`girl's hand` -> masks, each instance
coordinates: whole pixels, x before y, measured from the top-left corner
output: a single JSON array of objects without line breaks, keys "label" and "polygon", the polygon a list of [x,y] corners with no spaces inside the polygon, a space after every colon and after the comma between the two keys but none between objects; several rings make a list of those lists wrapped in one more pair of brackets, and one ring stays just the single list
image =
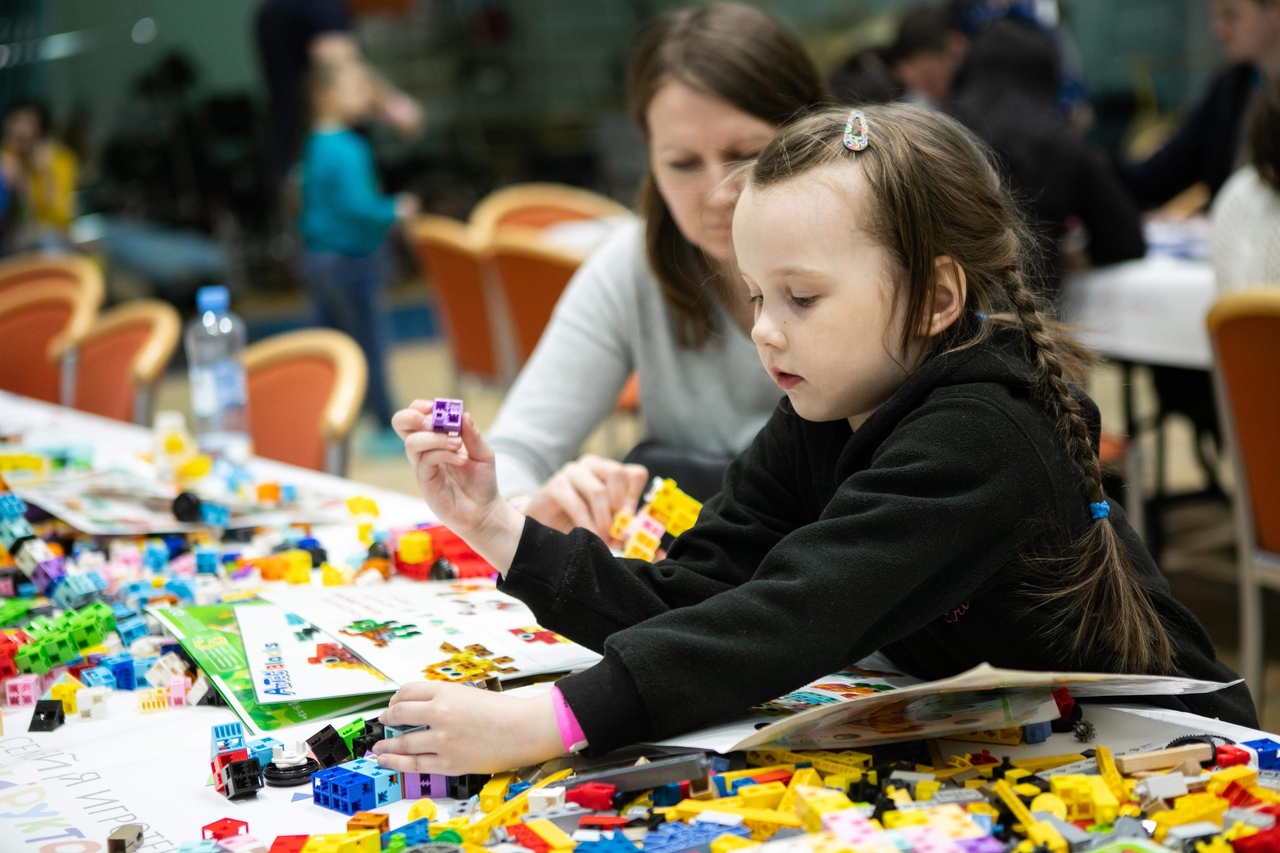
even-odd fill
[{"label": "girl's hand", "polygon": [[415,473],[420,492],[437,518],[462,538],[504,575],[514,556],[523,528],[523,517],[499,497],[496,485],[494,453],[483,440],[469,412],[463,415],[461,434],[455,437],[430,430],[431,401],[415,400],[409,408],[397,412],[392,419],[392,426],[405,442],[406,453]]},{"label": "girl's hand", "polygon": [[648,470],[642,465],[627,464],[591,455],[587,455],[564,466],[537,492],[532,496],[524,510],[525,514],[550,527],[566,532],[574,527],[584,527],[607,541],[609,527],[615,512],[625,508],[633,513],[648,481]]},{"label": "girl's hand", "polygon": [[426,726],[430,729],[380,741],[372,747],[381,766],[402,772],[460,775],[474,773],[492,774],[547,761],[564,753],[550,692],[532,698],[518,698],[458,684],[435,682],[412,682],[402,687],[391,699],[390,708],[379,717],[382,723],[397,726]]}]

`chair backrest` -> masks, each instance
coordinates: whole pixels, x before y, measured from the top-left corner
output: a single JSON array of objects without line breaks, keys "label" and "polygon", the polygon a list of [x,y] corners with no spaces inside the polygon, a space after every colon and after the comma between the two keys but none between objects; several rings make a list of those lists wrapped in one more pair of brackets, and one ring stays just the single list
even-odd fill
[{"label": "chair backrest", "polygon": [[630,215],[631,211],[623,205],[603,195],[577,187],[552,183],[527,183],[514,185],[495,191],[484,198],[472,211],[470,223],[482,241],[487,243],[502,229],[512,226],[541,229],[561,222]]},{"label": "chair backrest", "polygon": [[367,381],[367,364],[357,343],[342,332],[324,329],[307,329],[273,336],[246,347],[244,358],[249,402],[250,429],[256,455],[304,467],[341,475],[345,467],[345,444],[364,399]]},{"label": "chair backrest", "polygon": [[95,304],[99,306],[103,302],[104,289],[102,272],[98,265],[88,258],[80,255],[33,252],[13,256],[0,262],[0,294],[12,288],[35,283],[60,281],[76,284],[88,292],[88,298],[96,300]]},{"label": "chair backrest", "polygon": [[410,229],[410,242],[423,276],[432,282],[445,332],[455,367],[463,375],[489,382],[502,383],[508,378],[495,342],[496,319],[492,317],[487,268],[489,261],[484,245],[466,224],[447,217],[428,215],[419,218]]},{"label": "chair backrest", "polygon": [[511,321],[519,364],[528,359],[551,317],[553,310],[565,287],[582,262],[582,258],[576,254],[548,246],[540,240],[536,231],[512,228],[499,231],[489,246],[505,306]]},{"label": "chair backrest", "polygon": [[75,354],[75,382],[71,403],[75,408],[107,417],[149,425],[155,383],[167,367],[179,340],[181,329],[181,317],[171,304],[159,300],[139,299],[120,305],[100,315],[88,331],[71,349]]},{"label": "chair backrest", "polygon": [[1226,428],[1237,476],[1241,521],[1247,525],[1247,536],[1258,549],[1280,555],[1280,443],[1275,440],[1280,417],[1280,289],[1238,292],[1221,298],[1211,310],[1206,320],[1216,353],[1215,378],[1222,421]]},{"label": "chair backrest", "polygon": [[0,358],[0,389],[57,404],[63,400],[63,376],[61,356],[87,332],[96,316],[101,294],[91,292],[75,282],[55,281],[32,281],[0,292],[0,338],[5,353]]}]

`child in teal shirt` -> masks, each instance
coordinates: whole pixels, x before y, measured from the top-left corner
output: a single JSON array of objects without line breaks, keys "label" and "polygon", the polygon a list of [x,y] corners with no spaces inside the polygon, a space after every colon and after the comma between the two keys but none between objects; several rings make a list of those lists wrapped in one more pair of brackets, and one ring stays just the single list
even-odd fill
[{"label": "child in teal shirt", "polygon": [[372,150],[366,140],[350,127],[366,116],[372,107],[374,91],[368,70],[357,62],[317,65],[312,77],[313,130],[305,142],[302,158],[302,212],[300,226],[304,240],[303,279],[313,301],[318,323],[346,332],[360,344],[369,366],[366,407],[386,431],[395,408],[387,384],[385,358],[392,331],[383,298],[388,276],[387,234],[398,220],[415,215],[419,206],[415,197],[383,195],[378,186]]}]

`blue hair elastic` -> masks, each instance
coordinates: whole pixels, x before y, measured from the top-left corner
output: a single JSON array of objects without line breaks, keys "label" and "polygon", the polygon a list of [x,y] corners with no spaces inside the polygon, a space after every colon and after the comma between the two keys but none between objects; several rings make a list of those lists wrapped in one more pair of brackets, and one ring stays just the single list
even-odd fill
[{"label": "blue hair elastic", "polygon": [[982,312],[975,311],[974,313],[980,320],[985,321],[988,319],[988,315]]},{"label": "blue hair elastic", "polygon": [[1109,518],[1109,505],[1106,500],[1098,502],[1092,502],[1089,504],[1091,517],[1094,521]]}]

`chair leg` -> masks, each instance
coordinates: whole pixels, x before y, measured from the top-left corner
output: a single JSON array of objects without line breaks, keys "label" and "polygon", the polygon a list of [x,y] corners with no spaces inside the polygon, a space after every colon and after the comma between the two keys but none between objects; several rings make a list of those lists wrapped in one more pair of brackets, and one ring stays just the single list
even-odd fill
[{"label": "chair leg", "polygon": [[1261,587],[1256,582],[1252,556],[1248,548],[1242,548],[1239,558],[1240,664],[1239,674],[1244,677],[1251,692],[1261,721],[1265,699],[1265,661],[1263,655],[1263,628]]}]

